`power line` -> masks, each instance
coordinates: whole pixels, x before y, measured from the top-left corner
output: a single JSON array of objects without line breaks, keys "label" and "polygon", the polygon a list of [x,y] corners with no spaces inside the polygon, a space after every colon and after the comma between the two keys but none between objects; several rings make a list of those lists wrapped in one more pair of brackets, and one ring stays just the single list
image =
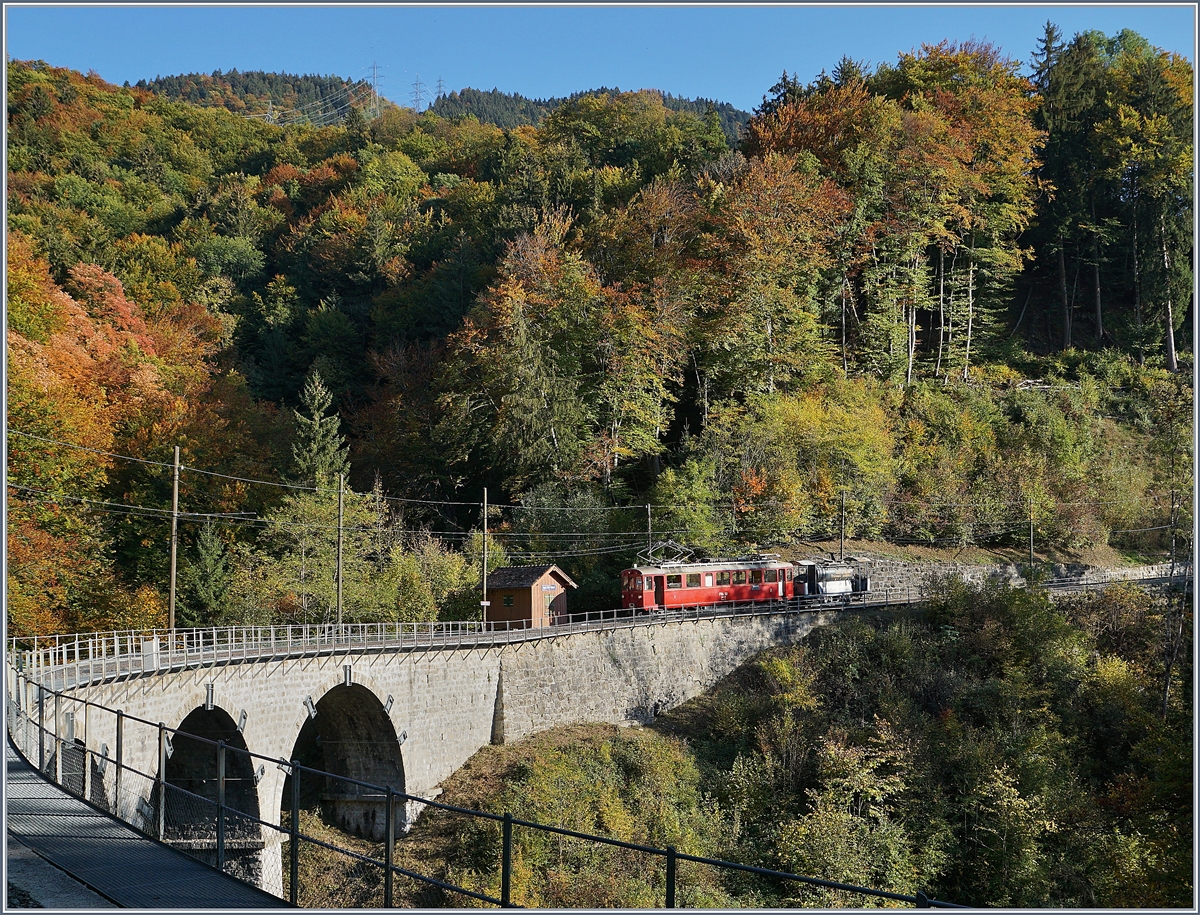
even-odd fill
[{"label": "power line", "polygon": [[[180,469],[193,473],[233,481],[297,491],[336,494],[338,489],[236,476],[182,464]],[[624,510],[644,511],[647,503],[605,506],[543,506],[514,503],[493,503],[493,507],[521,512],[608,512]],[[10,429],[8,434],[95,454],[150,466],[173,468],[173,463],[149,460],[102,450]],[[930,507],[941,509],[956,507],[979,507],[977,502],[922,501],[894,497],[878,502],[883,508]],[[476,501],[418,499],[386,495],[379,495],[380,500],[391,503],[439,506],[476,507],[482,504]],[[703,507],[724,508],[724,501],[713,502],[649,503],[653,510]],[[1126,504],[1129,500],[1094,500],[1071,502],[1053,502],[1057,508],[1102,506]],[[919,519],[928,523],[971,524],[970,518],[931,517]],[[791,507],[790,503],[778,500],[766,500],[751,504],[755,507]],[[999,506],[1026,505],[1025,499],[995,500],[988,505]],[[1155,502],[1162,497],[1162,493],[1147,493],[1142,502]]]}]

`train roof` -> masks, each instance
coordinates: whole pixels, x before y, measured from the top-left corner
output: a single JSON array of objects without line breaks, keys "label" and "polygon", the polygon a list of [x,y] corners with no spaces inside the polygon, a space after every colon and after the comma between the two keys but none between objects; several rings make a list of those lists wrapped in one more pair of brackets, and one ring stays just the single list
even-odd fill
[{"label": "train roof", "polygon": [[734,569],[745,568],[764,568],[790,566],[792,563],[777,556],[761,556],[741,558],[720,558],[683,562],[668,562],[646,565],[636,564],[625,571],[672,570]]},{"label": "train roof", "polygon": [[796,561],[785,560],[774,554],[739,558],[715,558],[707,560],[676,561],[653,564],[636,564],[624,570],[637,572],[658,571],[733,570],[743,568],[765,568],[791,566],[852,567],[852,563],[869,564],[870,559],[865,557],[848,557],[842,561],[816,557]]}]

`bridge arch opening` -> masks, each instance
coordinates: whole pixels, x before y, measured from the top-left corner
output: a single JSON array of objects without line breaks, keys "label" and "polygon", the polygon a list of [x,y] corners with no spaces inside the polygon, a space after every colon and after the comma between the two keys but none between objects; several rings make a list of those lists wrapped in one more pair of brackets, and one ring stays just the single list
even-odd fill
[{"label": "bridge arch opening", "polygon": [[[400,743],[393,725],[380,700],[365,685],[335,686],[315,704],[316,716],[307,718],[294,745],[292,759],[301,765],[344,778],[317,777],[307,773],[300,773],[300,805],[302,809],[320,809],[323,816],[347,832],[371,839],[382,839],[386,833],[386,796],[375,788],[365,788],[342,779],[350,779],[380,788],[390,787],[397,792],[405,792],[405,775]],[[281,805],[285,818],[290,816],[294,774],[289,774],[284,783]],[[398,834],[403,832],[405,805],[398,800],[394,806]]]},{"label": "bridge arch opening", "polygon": [[[264,845],[260,826],[256,821],[260,814],[254,767],[244,739],[230,715],[222,709],[198,707],[187,715],[171,738],[171,751],[165,766],[166,797],[163,812],[163,841],[211,864],[217,862],[217,810],[219,791],[218,741],[225,742],[225,807],[224,850],[226,871],[244,880],[258,884],[261,876],[260,853]],[[151,805],[156,811],[160,801],[156,785]]]}]

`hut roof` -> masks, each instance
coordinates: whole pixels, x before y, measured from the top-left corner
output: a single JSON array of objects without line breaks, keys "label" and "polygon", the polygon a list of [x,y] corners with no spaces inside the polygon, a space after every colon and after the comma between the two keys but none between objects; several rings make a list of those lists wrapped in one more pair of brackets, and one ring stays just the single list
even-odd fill
[{"label": "hut roof", "polygon": [[564,572],[555,565],[545,565],[541,566],[519,566],[498,568],[488,573],[488,588],[524,588],[533,587],[546,573],[552,573],[561,580],[563,584],[573,588],[579,587]]}]

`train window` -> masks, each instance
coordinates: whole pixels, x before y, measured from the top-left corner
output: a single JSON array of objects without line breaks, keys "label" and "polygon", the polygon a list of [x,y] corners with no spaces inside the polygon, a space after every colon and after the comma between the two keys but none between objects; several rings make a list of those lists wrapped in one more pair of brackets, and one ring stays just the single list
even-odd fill
[{"label": "train window", "polygon": [[753,584],[761,584],[763,581],[763,570],[752,570],[750,573],[750,582]]},{"label": "train window", "polygon": [[653,589],[653,579],[650,575],[645,578],[645,590],[649,591]]},{"label": "train window", "polygon": [[634,582],[633,590],[642,590],[643,586],[642,578],[639,575]]},{"label": "train window", "polygon": [[764,571],[764,580],[768,583],[774,583],[778,581],[778,570],[774,569],[769,569]]},{"label": "train window", "polygon": [[731,579],[730,572],[726,571],[717,572],[717,586],[726,586],[730,584]]},{"label": "train window", "polygon": [[705,573],[705,587],[713,587],[713,573]]},{"label": "train window", "polygon": [[793,571],[790,569],[785,570],[786,574],[786,580],[790,582],[793,580]]},{"label": "train window", "polygon": [[735,571],[733,574],[732,583],[735,585],[744,585],[747,581],[747,575],[746,571]]},{"label": "train window", "polygon": [[629,572],[625,572],[622,576],[622,590],[628,590],[632,589],[633,573]]},{"label": "train window", "polygon": [[693,574],[688,574],[686,580],[686,586],[689,588],[695,588],[700,587],[701,582],[700,573],[695,573]]},{"label": "train window", "polygon": [[666,575],[666,582],[667,588],[674,589],[679,589],[682,585],[682,575],[677,574]]}]

